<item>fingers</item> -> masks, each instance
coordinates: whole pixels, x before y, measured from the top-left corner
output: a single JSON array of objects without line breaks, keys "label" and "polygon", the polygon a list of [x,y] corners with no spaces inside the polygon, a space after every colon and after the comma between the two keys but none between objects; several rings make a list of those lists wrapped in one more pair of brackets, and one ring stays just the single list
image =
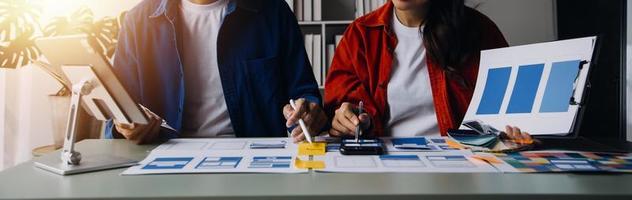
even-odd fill
[{"label": "fingers", "polygon": [[345,107],[342,111],[342,115],[350,121],[353,125],[353,126],[357,126],[360,122],[358,118],[351,108],[350,105],[349,107]]},{"label": "fingers", "polygon": [[333,120],[332,121],[332,128],[339,132],[343,134],[352,134],[354,133],[355,125],[347,118],[345,113],[350,112],[348,108],[349,104],[348,103],[344,103],[338,110],[336,110],[335,116]]},{"label": "fingers", "polygon": [[341,136],[346,135],[352,135],[354,134],[354,130],[353,129],[349,129],[348,127],[343,125],[340,121],[340,118],[334,118],[334,119],[332,122],[332,129],[333,129],[338,132],[339,132]]},{"label": "fingers", "polygon": [[159,121],[153,121],[153,122],[150,126],[145,129],[148,131],[138,137],[141,137],[137,140],[136,141],[137,144],[145,144],[153,142],[157,137],[159,134],[161,126],[161,120]]},{"label": "fingers", "polygon": [[348,103],[343,103],[343,105],[336,111],[336,115],[338,119],[338,122],[347,129],[353,131],[359,123],[359,120],[355,113],[353,112],[352,105]]},{"label": "fingers", "polygon": [[148,143],[153,141],[158,136],[162,122],[162,120],[159,116],[152,112],[148,108],[142,107],[145,114],[149,120],[147,124],[123,124],[115,123],[116,130],[123,135],[126,139],[134,141],[138,144]]},{"label": "fingers", "polygon": [[290,106],[292,105],[286,104],[283,108],[283,114],[286,120],[291,116],[294,111],[294,109]]},{"label": "fingers", "polygon": [[304,134],[303,133],[302,129],[299,127],[295,128],[294,129],[291,133],[291,137],[292,137],[294,143],[297,143],[305,140],[306,139]]},{"label": "fingers", "polygon": [[341,137],[345,135],[345,134],[339,131],[334,128],[333,128],[329,130],[329,135],[335,137]]},{"label": "fingers", "polygon": [[289,127],[296,123],[298,120],[304,116],[304,114],[308,112],[308,108],[309,107],[305,106],[305,99],[303,98],[301,98],[297,100],[296,99],[295,104],[296,108],[293,113],[291,113],[290,117],[287,119],[286,126]]},{"label": "fingers", "polygon": [[529,144],[533,143],[533,140],[530,134],[526,132],[524,132],[519,128],[518,127],[506,126],[505,129],[506,129],[506,133],[509,138],[513,140],[517,143],[522,144]]}]

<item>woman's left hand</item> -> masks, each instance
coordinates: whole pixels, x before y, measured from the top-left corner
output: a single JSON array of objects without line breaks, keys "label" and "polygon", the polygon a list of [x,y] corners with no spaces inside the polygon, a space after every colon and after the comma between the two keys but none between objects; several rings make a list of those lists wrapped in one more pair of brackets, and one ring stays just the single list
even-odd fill
[{"label": "woman's left hand", "polygon": [[523,131],[519,128],[514,126],[509,126],[509,125],[505,127],[505,131],[504,133],[507,138],[515,142],[516,144],[521,145],[530,145],[534,143],[534,140],[529,133]]}]

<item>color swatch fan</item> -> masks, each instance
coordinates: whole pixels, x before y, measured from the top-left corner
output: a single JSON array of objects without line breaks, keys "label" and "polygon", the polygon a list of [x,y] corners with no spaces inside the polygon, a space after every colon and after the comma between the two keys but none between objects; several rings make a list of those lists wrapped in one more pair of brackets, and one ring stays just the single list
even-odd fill
[{"label": "color swatch fan", "polygon": [[[593,37],[504,48],[482,51],[477,82],[472,100],[463,121],[480,121],[502,131],[506,125],[517,126],[533,135],[554,135],[563,136],[572,133],[577,119],[597,38]],[[463,125],[461,129],[467,129]]]}]

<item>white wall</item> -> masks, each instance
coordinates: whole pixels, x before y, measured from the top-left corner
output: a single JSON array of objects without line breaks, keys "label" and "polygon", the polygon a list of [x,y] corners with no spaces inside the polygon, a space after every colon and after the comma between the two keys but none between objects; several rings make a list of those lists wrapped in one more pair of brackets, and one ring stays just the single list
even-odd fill
[{"label": "white wall", "polygon": [[499,27],[508,41],[512,46],[517,45],[528,44],[556,40],[557,37],[555,0],[467,0],[467,5],[478,5],[477,9],[492,19]]},{"label": "white wall", "polygon": [[7,85],[5,81],[6,80],[5,75],[5,69],[0,69],[0,170],[4,168],[4,150],[5,126],[5,111],[6,85]]}]

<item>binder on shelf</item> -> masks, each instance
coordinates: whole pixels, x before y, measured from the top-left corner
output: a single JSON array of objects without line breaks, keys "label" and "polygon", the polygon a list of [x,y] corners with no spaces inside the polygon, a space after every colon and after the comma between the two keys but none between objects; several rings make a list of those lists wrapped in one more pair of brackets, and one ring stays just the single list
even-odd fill
[{"label": "binder on shelf", "polygon": [[316,21],[322,21],[322,0],[313,0],[313,20]]},{"label": "binder on shelf", "polygon": [[314,35],[313,44],[313,53],[312,57],[313,61],[313,72],[319,86],[322,86],[322,67],[323,69],[322,60],[322,37],[319,33]]},{"label": "binder on shelf", "polygon": [[379,1],[381,0],[371,0],[371,11],[375,11],[379,6]]},{"label": "binder on shelf", "polygon": [[333,62],[333,58],[335,53],[335,45],[333,44],[328,44],[327,47],[327,67],[325,71],[324,76],[326,78],[328,72]]},{"label": "binder on shelf", "polygon": [[337,47],[342,39],[343,37],[343,35],[335,35],[335,46]]},{"label": "binder on shelf", "polygon": [[313,21],[313,0],[303,0],[303,21]]},{"label": "binder on shelf", "polygon": [[295,16],[296,16],[298,21],[303,21],[303,12],[304,14],[303,7],[304,1],[302,0],[296,0],[295,3]]},{"label": "binder on shelf", "polygon": [[313,44],[314,34],[306,34],[304,39],[305,45],[306,53],[308,57],[309,62],[313,65],[313,52]]},{"label": "binder on shelf", "polygon": [[367,14],[372,10],[371,4],[372,0],[360,0],[363,1],[364,14],[366,15]]},{"label": "binder on shelf", "polygon": [[355,0],[355,4],[356,8],[355,18],[358,18],[364,15],[365,14],[364,1],[365,0]]}]

